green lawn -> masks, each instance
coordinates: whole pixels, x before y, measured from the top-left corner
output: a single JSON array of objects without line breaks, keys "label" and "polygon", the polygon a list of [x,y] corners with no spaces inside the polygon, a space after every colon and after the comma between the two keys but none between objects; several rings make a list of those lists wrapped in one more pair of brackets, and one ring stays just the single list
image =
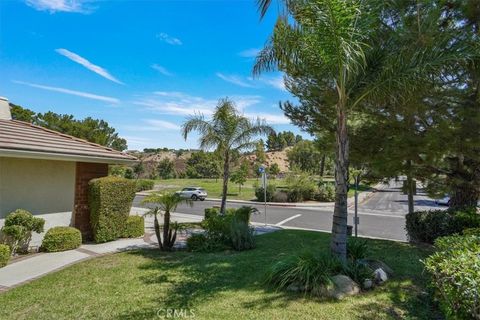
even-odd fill
[{"label": "green lawn", "polygon": [[187,309],[194,312],[196,319],[419,319],[434,319],[436,311],[425,292],[425,281],[420,260],[430,251],[407,244],[376,240],[368,240],[373,250],[371,255],[384,261],[395,270],[395,277],[383,286],[357,296],[338,301],[311,298],[300,294],[273,291],[263,285],[265,269],[284,255],[297,252],[302,248],[311,248],[319,250],[328,250],[330,234],[302,231],[281,231],[258,237],[258,248],[243,252],[197,253],[182,252],[162,253],[156,250],[144,250],[110,255],[83,262],[14,289],[0,295],[0,319],[156,319],[157,314],[164,315],[165,309]]},{"label": "green lawn", "polygon": [[[166,180],[156,180],[154,184],[161,186],[162,190],[177,191],[184,187],[193,186],[203,187],[207,192],[209,197],[216,198],[221,198],[222,188],[222,179],[168,179]],[[240,193],[238,185],[229,182],[229,189],[228,197],[229,199],[250,200],[255,200],[255,185],[261,184],[261,181],[256,179],[248,179],[246,183],[242,187],[241,191]],[[285,187],[284,179],[269,180],[269,183],[273,183],[278,187]],[[360,184],[359,187],[359,192],[371,190],[369,186]],[[352,185],[347,196],[351,197],[354,196],[354,190]],[[330,181],[330,179],[325,179],[326,181]]]}]

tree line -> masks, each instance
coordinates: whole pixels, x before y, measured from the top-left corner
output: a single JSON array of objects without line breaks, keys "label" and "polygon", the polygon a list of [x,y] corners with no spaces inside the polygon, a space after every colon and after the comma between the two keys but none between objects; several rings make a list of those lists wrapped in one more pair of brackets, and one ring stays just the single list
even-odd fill
[{"label": "tree line", "polygon": [[58,114],[53,112],[37,113],[29,109],[10,103],[11,111],[13,119],[30,123],[65,134],[69,135],[111,148],[119,151],[123,151],[127,149],[127,141],[119,136],[115,129],[109,125],[106,121],[89,117],[81,120],[75,119],[73,115],[63,114]]}]

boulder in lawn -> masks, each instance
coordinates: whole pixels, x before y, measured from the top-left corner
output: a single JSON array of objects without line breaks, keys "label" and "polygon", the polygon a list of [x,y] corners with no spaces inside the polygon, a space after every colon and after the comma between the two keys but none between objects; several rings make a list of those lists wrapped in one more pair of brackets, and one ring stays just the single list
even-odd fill
[{"label": "boulder in lawn", "polygon": [[358,284],[349,277],[345,275],[337,275],[332,277],[333,285],[328,286],[324,286],[320,291],[315,294],[319,295],[337,299],[341,299],[347,296],[355,295],[360,293],[360,288]]},{"label": "boulder in lawn", "polygon": [[386,272],[381,268],[379,268],[374,271],[375,281],[377,284],[381,284],[389,279],[388,278],[387,272]]}]

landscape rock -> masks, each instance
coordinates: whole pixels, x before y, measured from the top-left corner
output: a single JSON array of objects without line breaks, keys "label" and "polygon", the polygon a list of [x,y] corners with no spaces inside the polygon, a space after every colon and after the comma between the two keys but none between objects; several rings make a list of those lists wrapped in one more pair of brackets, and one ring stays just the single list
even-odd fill
[{"label": "landscape rock", "polygon": [[375,281],[378,284],[380,284],[388,280],[388,276],[386,272],[381,268],[379,268],[375,270],[374,269]]},{"label": "landscape rock", "polygon": [[341,299],[347,296],[355,295],[360,293],[360,288],[358,284],[349,277],[345,275],[337,275],[332,277],[333,286],[325,286],[318,294],[320,295],[337,299]]},{"label": "landscape rock", "polygon": [[365,279],[363,283],[363,288],[367,290],[372,288],[373,286],[373,281],[370,279]]},{"label": "landscape rock", "polygon": [[392,277],[394,276],[394,272],[393,271],[388,265],[383,262],[379,260],[371,259],[360,259],[359,262],[366,265],[372,269],[373,270],[379,269],[380,268],[385,272],[387,273],[388,277]]}]

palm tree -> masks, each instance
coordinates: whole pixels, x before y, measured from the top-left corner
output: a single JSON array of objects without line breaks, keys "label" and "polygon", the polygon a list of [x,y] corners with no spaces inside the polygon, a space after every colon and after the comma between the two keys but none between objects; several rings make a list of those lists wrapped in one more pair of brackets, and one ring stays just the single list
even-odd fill
[{"label": "palm tree", "polygon": [[254,138],[261,135],[267,135],[275,131],[263,120],[257,119],[253,121],[238,113],[233,101],[227,98],[219,100],[211,120],[205,120],[204,115],[198,115],[192,116],[183,124],[182,129],[184,139],[186,140],[190,132],[196,131],[200,134],[199,143],[201,149],[206,150],[214,148],[223,156],[223,174],[222,199],[220,212],[224,215],[226,206],[226,200],[228,189],[228,183],[230,175],[230,164],[233,154],[246,150],[254,148],[257,142]]},{"label": "palm tree", "polygon": [[[174,245],[176,239],[178,228],[178,223],[171,224],[170,220],[171,216],[171,212],[175,211],[178,205],[182,203],[186,203],[193,207],[193,202],[189,199],[181,198],[178,194],[171,192],[167,192],[163,193],[152,193],[143,200],[142,203],[154,204],[156,206],[146,214],[154,216],[154,228],[160,250],[165,251],[171,251]],[[161,237],[160,231],[160,227],[158,219],[159,214],[163,214],[164,220],[162,230],[163,228],[163,237]]]},{"label": "palm tree", "polygon": [[[399,93],[406,95],[426,81],[428,75],[439,74],[441,69],[449,63],[458,62],[458,56],[448,55],[439,44],[445,44],[447,40],[438,38],[429,43],[419,42],[412,46],[413,41],[400,48],[396,38],[378,41],[381,27],[388,38],[394,32],[387,23],[381,24],[379,10],[373,3],[370,7],[362,1],[328,0],[283,0],[285,11],[278,18],[272,34],[264,49],[258,55],[253,71],[256,76],[264,71],[279,70],[285,72],[290,79],[310,79],[324,97],[328,105],[317,105],[317,112],[331,108],[326,114],[331,114],[335,123],[335,175],[336,191],[332,230],[331,251],[342,260],[346,260],[347,220],[348,215],[347,206],[349,155],[348,117],[350,110],[360,107],[365,102],[387,101],[389,96]],[[262,18],[268,10],[272,0],[257,0]]]}]

